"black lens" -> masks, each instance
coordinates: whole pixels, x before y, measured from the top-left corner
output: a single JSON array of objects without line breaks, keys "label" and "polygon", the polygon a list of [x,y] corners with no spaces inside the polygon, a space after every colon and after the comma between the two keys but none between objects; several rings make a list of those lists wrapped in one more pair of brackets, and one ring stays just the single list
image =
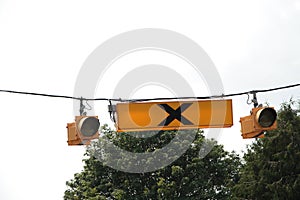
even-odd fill
[{"label": "black lens", "polygon": [[276,119],[277,115],[276,111],[274,109],[270,108],[266,108],[262,110],[259,116],[258,122],[261,126],[265,128],[269,127],[273,125]]},{"label": "black lens", "polygon": [[98,131],[100,124],[99,120],[98,119],[93,117],[90,117],[85,119],[84,120],[82,124],[80,132],[85,136],[93,136]]}]

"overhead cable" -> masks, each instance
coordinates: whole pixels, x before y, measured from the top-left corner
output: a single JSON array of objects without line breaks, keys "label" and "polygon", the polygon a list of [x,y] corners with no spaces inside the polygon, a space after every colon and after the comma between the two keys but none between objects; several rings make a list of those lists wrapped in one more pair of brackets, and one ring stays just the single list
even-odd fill
[{"label": "overhead cable", "polygon": [[63,98],[76,100],[97,101],[107,101],[128,102],[134,102],[151,101],[162,100],[160,101],[167,100],[176,100],[195,99],[199,99],[197,100],[206,99],[210,99],[221,98],[238,96],[251,94],[260,93],[270,92],[273,91],[286,89],[300,86],[300,84],[295,84],[291,85],[288,85],[280,87],[273,88],[267,89],[254,90],[243,92],[227,94],[215,95],[209,96],[189,97],[173,97],[151,98],[135,99],[131,99],[111,98],[90,98],[78,97],[62,95],[47,94],[43,93],[27,92],[22,91],[6,90],[0,90],[0,92],[6,93],[10,93],[27,95],[42,96],[46,97]]}]

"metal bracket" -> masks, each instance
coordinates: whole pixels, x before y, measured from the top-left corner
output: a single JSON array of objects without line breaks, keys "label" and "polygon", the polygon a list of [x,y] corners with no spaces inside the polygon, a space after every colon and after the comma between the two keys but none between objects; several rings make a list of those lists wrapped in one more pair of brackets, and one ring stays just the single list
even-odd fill
[{"label": "metal bracket", "polygon": [[[248,95],[247,104],[249,105],[253,103],[255,109],[258,105],[258,102],[256,94],[256,92],[250,92],[246,95]],[[250,96],[251,93],[253,96],[252,100],[250,101],[249,102]]]},{"label": "metal bracket", "polygon": [[258,106],[258,102],[257,97],[255,92],[253,93],[253,97],[252,101],[254,105],[254,109],[255,108]]},{"label": "metal bracket", "polygon": [[108,111],[110,115],[111,120],[115,123],[116,123],[115,115],[116,111],[116,105],[113,105],[111,100],[109,100]]},{"label": "metal bracket", "polygon": [[84,111],[86,107],[83,105],[83,99],[81,96],[80,101],[80,108],[79,113],[80,111],[80,116],[86,116],[87,112]]}]

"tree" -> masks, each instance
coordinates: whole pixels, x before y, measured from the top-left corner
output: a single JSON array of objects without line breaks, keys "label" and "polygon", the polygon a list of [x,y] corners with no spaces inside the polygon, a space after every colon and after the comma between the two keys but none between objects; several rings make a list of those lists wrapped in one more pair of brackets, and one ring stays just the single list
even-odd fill
[{"label": "tree", "polygon": [[237,199],[299,199],[300,195],[300,121],[299,110],[293,108],[293,102],[282,104],[282,106],[278,113],[278,127],[276,130],[266,133],[265,138],[259,139],[248,148],[246,153],[244,156],[244,164],[240,170],[238,183],[234,186],[233,191],[234,197]]},{"label": "tree", "polygon": [[[201,130],[196,130],[180,131],[177,133],[174,131],[165,131],[151,137],[145,138],[137,138],[125,133],[117,133],[104,126],[103,129],[104,134],[110,138],[113,142],[124,149],[134,152],[152,151],[163,146],[169,142],[178,134],[185,134],[196,135],[192,143],[184,154],[170,165],[152,172],[140,173],[128,173],[110,168],[93,156],[93,152],[102,149],[98,142],[91,147],[87,149],[85,163],[83,171],[74,175],[74,179],[66,182],[68,187],[65,192],[64,199],[163,199],[228,199],[231,195],[230,188],[233,184],[233,179],[237,176],[240,159],[234,152],[230,153],[225,151],[222,146],[211,140],[209,142],[214,145],[209,154],[203,158],[199,158],[199,151],[203,148],[201,145],[205,140]],[[102,156],[110,157],[110,154],[102,152]],[[103,138],[100,137],[99,141]]]}]

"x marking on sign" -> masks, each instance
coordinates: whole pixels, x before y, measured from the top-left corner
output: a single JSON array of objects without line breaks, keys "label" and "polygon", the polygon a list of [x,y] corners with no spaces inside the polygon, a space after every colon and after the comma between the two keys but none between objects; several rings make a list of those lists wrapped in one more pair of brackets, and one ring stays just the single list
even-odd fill
[{"label": "x marking on sign", "polygon": [[182,114],[188,107],[192,105],[192,103],[183,103],[175,110],[167,104],[158,104],[158,106],[166,111],[169,115],[168,117],[161,122],[158,126],[167,126],[173,121],[176,119],[182,123],[184,125],[193,125],[193,123],[183,116],[182,115]]}]

